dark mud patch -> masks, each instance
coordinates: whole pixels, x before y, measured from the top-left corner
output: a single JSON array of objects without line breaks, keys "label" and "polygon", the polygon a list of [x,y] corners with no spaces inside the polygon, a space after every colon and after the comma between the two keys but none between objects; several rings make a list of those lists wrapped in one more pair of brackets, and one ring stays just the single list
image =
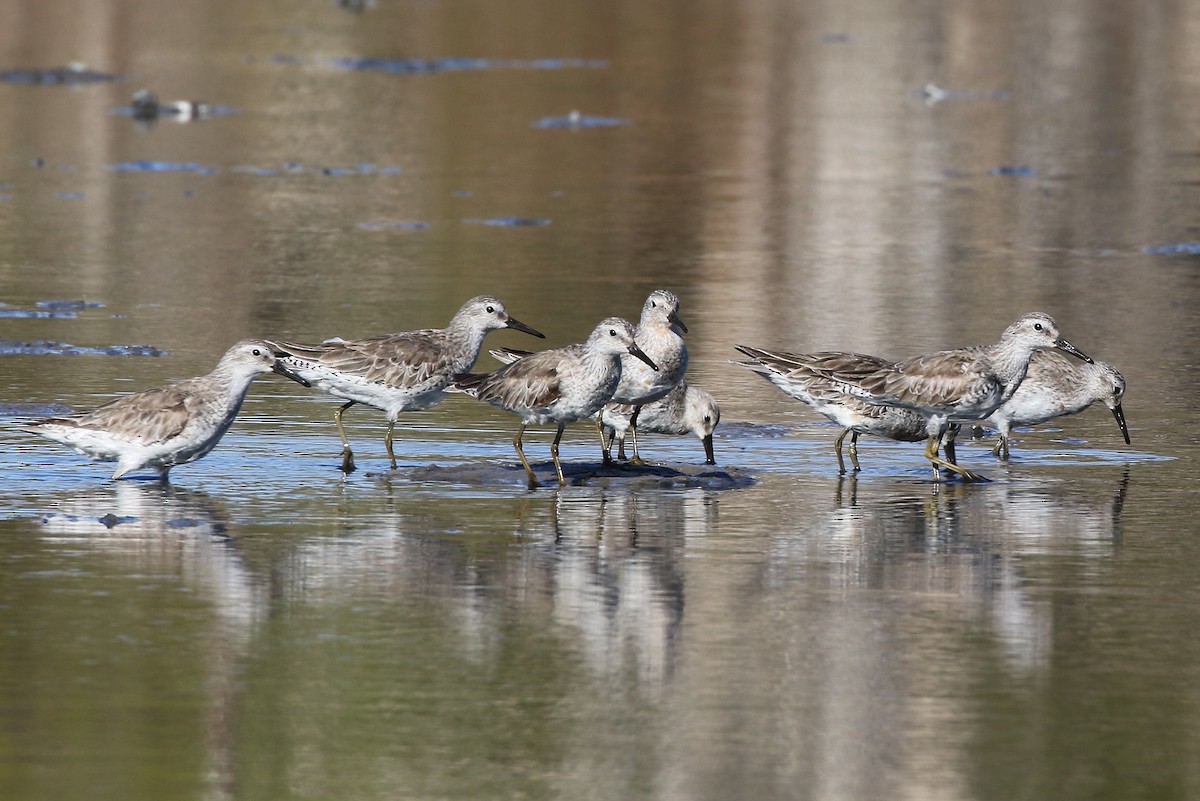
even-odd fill
[{"label": "dark mud patch", "polygon": [[74,319],[78,317],[78,313],[73,310],[51,309],[25,309],[13,307],[9,307],[0,302],[0,318],[33,319]]},{"label": "dark mud patch", "polygon": [[220,171],[216,168],[196,163],[183,163],[148,160],[139,160],[112,165],[109,169],[115,172],[123,173],[136,172],[165,173],[188,173],[206,175],[216,175]]},{"label": "dark mud patch", "polygon": [[499,59],[447,57],[430,59],[348,58],[335,59],[332,63],[334,67],[347,70],[381,72],[389,74],[435,74],[451,72],[500,70],[554,70],[577,69],[602,69],[608,66],[607,61],[597,60],[561,58],[550,58],[530,60],[503,60]]},{"label": "dark mud patch", "polygon": [[571,130],[616,128],[630,125],[631,121],[627,119],[601,116],[584,115],[577,111],[573,111],[563,116],[550,116],[541,118],[533,123],[532,127],[542,129],[562,129]]},{"label": "dark mud patch", "polygon": [[0,418],[37,418],[61,416],[73,413],[72,409],[61,404],[33,403],[0,403]]},{"label": "dark mud patch", "polygon": [[368,221],[358,223],[357,227],[362,230],[377,231],[390,230],[413,231],[423,231],[429,229],[429,224],[421,221]]},{"label": "dark mud patch", "polygon": [[98,71],[79,65],[71,65],[66,67],[21,69],[23,68],[0,70],[0,83],[31,85],[82,85],[120,81],[122,76]]},{"label": "dark mud patch", "polygon": [[379,166],[369,163],[361,163],[350,166],[334,166],[316,167],[309,170],[312,174],[337,177],[350,176],[379,175],[398,175],[403,171],[397,166]]},{"label": "dark mud patch", "polygon": [[105,304],[94,301],[59,299],[38,301],[35,305],[39,308],[51,310],[71,310],[94,309],[103,308]]},{"label": "dark mud patch", "polygon": [[[579,486],[641,489],[694,488],[721,490],[745,488],[758,482],[752,473],[735,467],[681,464],[665,465],[632,465],[622,464],[607,466],[597,463],[563,463],[563,472],[570,486]],[[389,481],[442,482],[478,486],[527,486],[527,477],[523,468],[517,463],[475,462],[453,465],[431,465],[419,467],[403,467],[383,473],[368,473],[367,477]],[[546,487],[558,487],[558,479],[551,461],[531,465],[540,483]]]},{"label": "dark mud patch", "polygon": [[167,355],[167,351],[148,345],[124,345],[120,344],[104,346],[78,346],[67,343],[46,340],[29,342],[0,338],[0,356],[140,356],[157,357]]},{"label": "dark mud patch", "polygon": [[288,162],[278,167],[247,165],[237,165],[231,168],[231,172],[263,177],[270,177],[282,175],[313,175],[331,177],[358,176],[394,176],[402,173],[402,168],[395,165],[379,165],[365,162],[347,166],[307,166],[299,162]]},{"label": "dark mud patch", "polygon": [[1034,177],[1036,174],[1036,168],[1026,165],[1000,165],[989,170],[989,175],[996,176],[1021,177]]},{"label": "dark mud patch", "polygon": [[1156,246],[1144,247],[1143,252],[1149,255],[1164,255],[1168,256],[1185,255],[1189,256],[1194,255],[1200,255],[1200,242],[1179,242]]},{"label": "dark mud patch", "polygon": [[551,225],[551,220],[542,218],[504,217],[499,218],[477,219],[473,218],[463,219],[464,224],[491,226],[496,227],[512,227],[516,228],[525,227],[537,227]]}]

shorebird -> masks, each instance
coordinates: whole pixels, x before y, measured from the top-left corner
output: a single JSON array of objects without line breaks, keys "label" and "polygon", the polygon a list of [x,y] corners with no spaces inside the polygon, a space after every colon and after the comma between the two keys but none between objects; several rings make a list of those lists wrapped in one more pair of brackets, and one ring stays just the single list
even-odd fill
[{"label": "shorebird", "polygon": [[[613,404],[632,406],[625,425],[621,426],[619,458],[624,458],[624,436],[627,429],[632,433],[635,464],[642,462],[638,453],[636,431],[640,424],[640,410],[643,405],[657,401],[682,382],[688,362],[687,348],[679,331],[687,332],[687,327],[678,316],[679,300],[671,291],[659,289],[653,292],[645,302],[635,334],[636,343],[658,366],[658,371],[649,370],[642,361],[629,355],[623,356],[621,380],[613,397]],[[530,351],[508,348],[489,349],[489,354],[506,365],[527,355]],[[597,416],[597,425],[601,436],[603,464],[611,464],[611,449],[613,441],[606,433],[601,419]],[[658,433],[689,433],[685,430]]]},{"label": "shorebird", "polygon": [[333,416],[343,445],[341,470],[347,474],[355,469],[353,454],[344,430],[342,418],[346,410],[359,403],[385,411],[388,419],[385,444],[392,470],[397,466],[393,448],[393,430],[399,414],[406,411],[428,409],[440,403],[455,376],[466,372],[475,362],[487,332],[509,327],[544,339],[543,334],[510,316],[501,302],[492,296],[478,296],[465,302],[445,329],[429,329],[350,340],[336,338],[317,344],[300,344],[278,341],[271,342],[281,365],[295,381],[347,400]]},{"label": "shorebird", "polygon": [[[840,475],[846,472],[842,449],[846,435],[852,435],[848,450],[855,473],[861,470],[857,453],[857,441],[860,434],[873,435],[904,442],[919,442],[926,438],[926,421],[922,415],[910,409],[873,404],[855,395],[847,393],[841,383],[829,377],[824,371],[837,369],[848,363],[883,368],[891,364],[889,360],[864,354],[833,352],[801,354],[737,345],[736,349],[752,360],[732,362],[762,376],[788,395],[810,406],[815,411],[841,426],[843,430],[834,442]],[[947,460],[955,463],[953,442],[946,442]]]},{"label": "shorebird", "polygon": [[560,485],[566,484],[558,454],[559,444],[566,424],[594,416],[611,400],[623,372],[622,355],[628,352],[654,370],[658,366],[636,344],[633,326],[625,319],[613,317],[604,320],[593,330],[586,342],[530,354],[487,374],[464,374],[454,382],[453,388],[467,393],[496,407],[518,414],[522,420],[514,441],[514,447],[527,474],[531,488],[539,485],[523,451],[522,438],[527,424],[557,423],[557,431],[551,446],[551,454]]},{"label": "shorebird", "polygon": [[995,345],[962,348],[915,356],[896,363],[880,365],[874,358],[833,360],[818,371],[834,380],[842,391],[876,404],[912,409],[925,417],[927,435],[925,456],[933,464],[936,475],[939,467],[952,471],[968,481],[987,481],[984,477],[940,458],[937,449],[952,422],[969,422],[985,419],[1012,396],[1025,376],[1033,353],[1040,348],[1057,348],[1087,362],[1093,361],[1059,335],[1057,325],[1050,316],[1042,313],[1030,313],[1008,326]]},{"label": "shorebird", "polygon": [[[720,419],[720,409],[714,397],[705,390],[682,380],[662,398],[640,407],[638,427],[643,431],[675,435],[692,434],[703,442],[707,465],[716,465],[713,447],[713,432]],[[625,459],[624,442],[625,434],[638,407],[628,404],[609,403],[600,411],[600,420],[606,440],[604,451],[610,453],[615,440],[619,446],[618,458]]]},{"label": "shorebird", "polygon": [[1058,417],[1082,412],[1096,402],[1104,403],[1116,419],[1126,444],[1131,444],[1122,406],[1126,385],[1122,374],[1111,366],[1102,362],[1086,363],[1054,351],[1038,351],[1032,356],[1026,376],[1011,397],[981,423],[998,429],[1000,436],[992,451],[995,457],[1008,460],[1011,427],[1039,424]]},{"label": "shorebird", "polygon": [[172,467],[200,459],[214,448],[232,423],[243,402],[251,382],[256,376],[276,369],[276,361],[271,345],[263,340],[244,340],[230,347],[210,374],[114,399],[89,412],[39,419],[25,426],[26,430],[69,446],[93,460],[118,463],[112,479],[120,479],[134,471],[149,467],[164,481]]},{"label": "shorebird", "polygon": [[[612,402],[634,406],[628,427],[632,437],[634,463],[641,463],[637,442],[637,430],[641,408],[665,395],[683,379],[688,363],[687,347],[681,335],[689,330],[679,317],[679,299],[674,293],[664,289],[658,289],[651,293],[645,301],[635,333],[636,344],[658,367],[653,371],[639,360],[627,355],[622,357],[623,367],[619,384],[612,398]],[[611,442],[603,450],[603,460],[605,464],[611,463]],[[597,421],[603,447],[605,441],[602,422]]]}]

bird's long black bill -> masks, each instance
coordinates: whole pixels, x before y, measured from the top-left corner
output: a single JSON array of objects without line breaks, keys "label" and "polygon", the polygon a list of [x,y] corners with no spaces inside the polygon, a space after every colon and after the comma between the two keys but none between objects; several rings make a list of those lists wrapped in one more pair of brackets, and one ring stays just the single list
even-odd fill
[{"label": "bird's long black bill", "polygon": [[290,379],[300,384],[305,387],[312,387],[311,383],[285,367],[277,360],[272,367],[273,371]]},{"label": "bird's long black bill", "polygon": [[629,347],[629,353],[641,360],[657,372],[660,368],[635,344],[631,344]]},{"label": "bird's long black bill", "polygon": [[545,335],[528,325],[510,316],[505,327],[521,331],[539,338],[545,338]]},{"label": "bird's long black bill", "polygon": [[669,321],[680,328],[683,333],[688,333],[688,328],[676,313],[671,313],[669,317]]},{"label": "bird's long black bill", "polygon": [[1119,426],[1124,438],[1125,444],[1131,444],[1130,436],[1128,430],[1123,410],[1121,405],[1118,404],[1111,410]]},{"label": "bird's long black bill", "polygon": [[716,465],[713,446],[713,438],[712,434],[708,434],[703,439],[703,443],[706,455],[706,464],[711,465]]},{"label": "bird's long black bill", "polygon": [[1067,341],[1060,337],[1055,342],[1055,347],[1076,357],[1090,364],[1094,364],[1094,360],[1076,348]]}]

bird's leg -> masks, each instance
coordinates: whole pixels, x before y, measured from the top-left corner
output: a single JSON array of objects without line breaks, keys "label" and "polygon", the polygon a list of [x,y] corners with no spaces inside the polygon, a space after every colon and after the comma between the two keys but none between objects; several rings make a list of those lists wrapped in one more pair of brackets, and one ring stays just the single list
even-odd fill
[{"label": "bird's leg", "polygon": [[353,454],[344,430],[342,418],[345,411],[352,407],[357,402],[350,400],[339,408],[335,414],[335,421],[343,446],[341,471],[348,474],[356,470]]},{"label": "bird's leg", "polygon": [[938,450],[943,434],[933,434],[927,440],[925,456],[933,464],[935,475],[940,479],[938,468],[943,468],[959,475],[966,481],[985,482],[989,480],[980,474],[972,472],[953,463],[942,459],[938,456]]},{"label": "bird's leg", "polygon": [[629,429],[628,430],[632,438],[632,443],[633,457],[631,461],[632,464],[641,465],[646,463],[641,458],[638,450],[637,431],[636,429],[638,417],[642,406],[635,406],[634,411],[630,419]]},{"label": "bird's leg", "polygon": [[527,474],[530,489],[535,489],[540,485],[523,451],[522,443],[522,439],[526,424],[522,422],[514,439],[514,446],[518,456]]},{"label": "bird's leg", "polygon": [[858,459],[857,442],[859,435],[858,431],[853,431],[851,438],[851,443],[849,449],[849,454],[854,468],[854,472],[860,472],[861,470]]},{"label": "bird's leg", "polygon": [[946,460],[951,463],[957,465],[956,452],[956,439],[953,431],[949,437],[943,437],[942,445]]},{"label": "bird's leg", "polygon": [[558,423],[557,431],[551,446],[551,452],[552,458],[559,480],[560,487],[566,486],[566,482],[559,457],[559,444],[565,427],[565,423]]},{"label": "bird's leg", "polygon": [[385,445],[390,461],[391,470],[397,470],[397,464],[393,450],[393,433],[395,421],[389,421],[385,437]]},{"label": "bird's leg", "polygon": [[839,475],[844,475],[846,471],[844,466],[844,462],[842,454],[842,448],[843,442],[847,434],[852,430],[848,428],[842,431],[842,432],[835,441],[835,452],[837,457],[839,468]]},{"label": "bird's leg", "polygon": [[614,428],[611,440],[607,435],[603,421],[603,410],[596,416],[597,425],[597,429],[600,436],[602,448],[602,465],[607,466],[612,465],[611,450],[613,442],[617,436]]}]

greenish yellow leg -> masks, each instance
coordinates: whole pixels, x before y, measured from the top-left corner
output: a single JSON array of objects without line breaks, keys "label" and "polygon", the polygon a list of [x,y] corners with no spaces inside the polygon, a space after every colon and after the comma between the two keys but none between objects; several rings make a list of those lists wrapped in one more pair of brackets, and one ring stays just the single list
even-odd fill
[{"label": "greenish yellow leg", "polygon": [[646,464],[641,458],[638,450],[637,431],[637,420],[642,406],[636,406],[630,420],[630,424],[628,430],[632,440],[633,457],[630,463],[639,465]]},{"label": "greenish yellow leg", "polygon": [[938,448],[941,441],[941,435],[928,437],[924,456],[933,464],[935,473],[940,480],[939,467],[946,469],[959,475],[966,481],[985,482],[989,480],[980,474],[965,469],[952,462],[941,459],[938,455]]},{"label": "greenish yellow leg", "polygon": [[522,439],[525,428],[524,422],[522,422],[514,439],[514,446],[518,456],[527,474],[530,488],[532,489],[540,486],[532,469],[523,451],[522,443]]},{"label": "greenish yellow leg", "polygon": [[842,454],[842,448],[843,442],[847,434],[852,430],[848,428],[843,430],[839,436],[835,441],[835,451],[839,466],[839,475],[843,475],[846,471],[844,466],[844,462]]},{"label": "greenish yellow leg", "polygon": [[356,402],[352,400],[341,406],[335,414],[335,421],[343,446],[341,471],[345,473],[353,472],[356,468],[353,457],[353,454],[344,430],[342,418],[345,411],[352,407]]},{"label": "greenish yellow leg", "polygon": [[851,443],[849,449],[849,453],[855,472],[860,472],[861,468],[858,461],[857,441],[859,435],[857,431],[853,431],[851,438]]},{"label": "greenish yellow leg", "polygon": [[393,450],[393,433],[395,421],[389,421],[385,437],[385,445],[390,461],[391,470],[397,469],[397,464]]}]

